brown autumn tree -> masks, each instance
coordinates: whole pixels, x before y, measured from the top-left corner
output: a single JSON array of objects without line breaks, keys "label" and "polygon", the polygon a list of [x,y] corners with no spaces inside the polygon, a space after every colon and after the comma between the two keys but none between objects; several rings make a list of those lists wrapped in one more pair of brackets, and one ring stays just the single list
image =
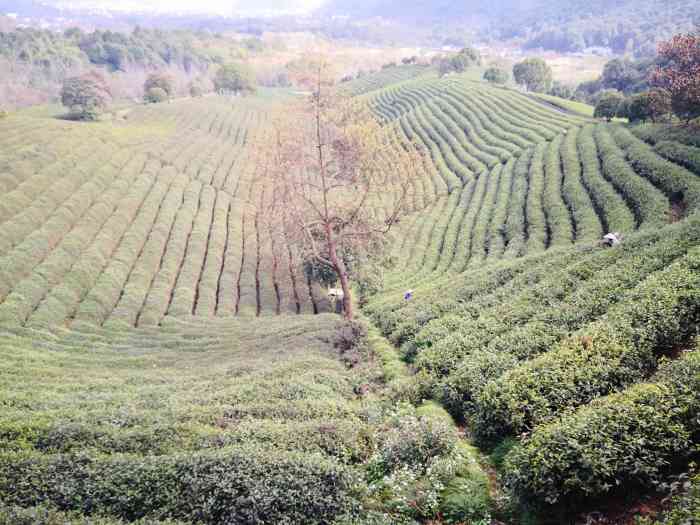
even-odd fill
[{"label": "brown autumn tree", "polygon": [[659,55],[663,62],[651,75],[651,85],[668,92],[672,110],[679,118],[688,122],[700,116],[700,34],[687,34],[685,35],[677,35],[670,40],[659,45]]},{"label": "brown autumn tree", "polygon": [[335,275],[344,293],[343,302],[345,317],[351,320],[354,316],[350,283],[353,261],[372,250],[391,229],[405,211],[412,180],[422,164],[419,148],[409,143],[397,148],[388,131],[377,122],[365,104],[341,95],[333,88],[329,66],[325,60],[319,58],[314,65],[315,73],[312,95],[298,103],[287,103],[280,109],[262,148],[269,151],[268,157],[275,160],[266,166],[266,174],[274,189],[274,210],[269,210],[279,222],[286,243],[300,253],[305,264],[319,265]]},{"label": "brown autumn tree", "polygon": [[64,80],[60,95],[62,104],[70,110],[71,117],[79,120],[94,121],[99,119],[99,115],[105,110],[112,98],[110,89],[104,77],[100,72],[90,72],[81,76],[68,78]]}]

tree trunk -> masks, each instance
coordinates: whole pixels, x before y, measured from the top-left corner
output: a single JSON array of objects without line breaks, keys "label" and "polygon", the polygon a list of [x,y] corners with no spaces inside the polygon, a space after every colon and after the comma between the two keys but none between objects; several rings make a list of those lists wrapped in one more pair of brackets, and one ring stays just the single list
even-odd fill
[{"label": "tree trunk", "polygon": [[342,269],[340,269],[339,273],[341,285],[342,290],[344,295],[343,300],[344,311],[344,315],[347,320],[353,320],[354,315],[351,297],[351,293],[348,276],[343,263],[341,262]]},{"label": "tree trunk", "polygon": [[336,243],[333,237],[331,229],[329,225],[326,227],[327,241],[329,251],[330,259],[339,277],[343,294],[344,317],[348,320],[352,320],[354,315],[351,297],[351,292],[349,284],[348,272],[343,260],[338,256],[337,252]]}]

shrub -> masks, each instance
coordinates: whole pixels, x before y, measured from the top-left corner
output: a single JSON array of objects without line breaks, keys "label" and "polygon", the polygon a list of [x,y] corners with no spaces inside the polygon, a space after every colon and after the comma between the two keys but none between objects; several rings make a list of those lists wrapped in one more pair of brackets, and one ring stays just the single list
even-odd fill
[{"label": "shrub", "polygon": [[639,384],[624,392],[599,399],[586,406],[551,423],[538,428],[507,456],[505,463],[505,478],[507,486],[522,499],[539,499],[551,504],[570,502],[590,496],[599,496],[610,492],[620,485],[639,484],[649,486],[661,479],[672,463],[688,457],[694,449],[693,440],[700,428],[700,352],[688,353],[680,360],[663,365],[654,383]]},{"label": "shrub", "polygon": [[0,119],[6,118],[8,116],[8,112],[2,108],[0,108]]},{"label": "shrub", "polygon": [[349,366],[353,366],[359,364],[362,354],[369,348],[368,331],[366,325],[358,321],[346,321],[340,326],[335,335],[334,341],[334,345],[340,352],[343,358]]},{"label": "shrub", "polygon": [[457,436],[455,431],[449,423],[430,417],[403,416],[397,419],[390,427],[380,434],[381,441],[375,454],[369,463],[369,469],[375,477],[385,475],[398,468],[407,466],[420,469],[426,469],[432,459],[447,455],[457,443]]},{"label": "shrub", "polygon": [[145,93],[144,98],[145,102],[150,103],[160,103],[168,100],[168,96],[166,92],[162,88],[156,87],[152,87]]}]

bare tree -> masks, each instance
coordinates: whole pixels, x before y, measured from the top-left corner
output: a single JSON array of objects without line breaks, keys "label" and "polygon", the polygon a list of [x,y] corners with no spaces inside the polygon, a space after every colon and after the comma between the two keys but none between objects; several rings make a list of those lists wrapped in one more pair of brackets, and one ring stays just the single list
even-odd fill
[{"label": "bare tree", "polygon": [[307,263],[319,264],[333,271],[344,293],[343,302],[345,317],[352,320],[353,311],[348,260],[375,247],[397,222],[405,211],[412,180],[422,164],[418,148],[410,143],[398,148],[389,131],[378,123],[365,103],[341,95],[333,88],[327,63],[321,59],[316,62],[313,94],[302,102],[285,104],[278,112],[263,147],[274,161],[267,173],[275,190],[276,210],[282,223],[287,241],[295,245]]}]

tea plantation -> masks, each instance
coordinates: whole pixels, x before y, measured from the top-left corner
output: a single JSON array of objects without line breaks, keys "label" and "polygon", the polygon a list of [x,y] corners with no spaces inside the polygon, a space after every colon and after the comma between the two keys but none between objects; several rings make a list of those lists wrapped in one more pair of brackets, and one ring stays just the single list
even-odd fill
[{"label": "tea plantation", "polygon": [[[375,262],[383,282],[361,297],[364,320],[349,325],[333,314],[321,286],[307,276],[295,247],[267,226],[263,203],[271,190],[261,178],[252,139],[263,132],[287,94],[271,93],[236,99],[214,96],[127,108],[98,123],[64,121],[48,110],[14,113],[0,123],[0,523],[227,523],[492,523],[575,523],[580,515],[615,501],[647,494],[697,460],[700,441],[700,135],[684,127],[602,123],[512,90],[492,87],[455,74],[441,79],[424,67],[387,69],[345,84],[344,90],[368,104],[397,148],[410,141],[423,146],[422,167],[410,184],[407,214],[393,231],[387,260]],[[599,241],[609,232],[621,233],[623,243],[607,249]]]}]

